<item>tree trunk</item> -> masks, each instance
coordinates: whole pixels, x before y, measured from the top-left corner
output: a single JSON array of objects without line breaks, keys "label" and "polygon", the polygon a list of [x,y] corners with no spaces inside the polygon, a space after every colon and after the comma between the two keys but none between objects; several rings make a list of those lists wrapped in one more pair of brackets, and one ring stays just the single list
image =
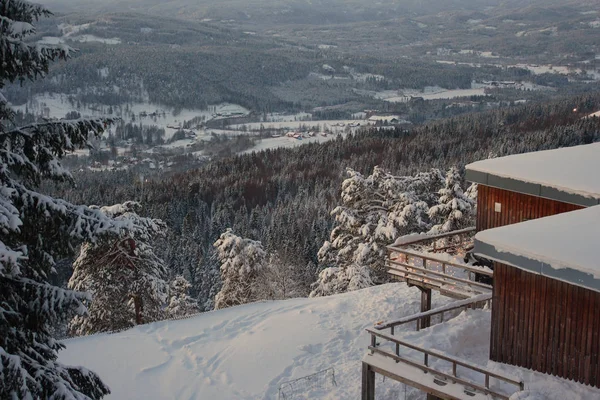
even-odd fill
[{"label": "tree trunk", "polygon": [[135,311],[135,315],[136,325],[140,325],[143,324],[143,304],[141,299],[139,295],[134,295],[133,298]]}]

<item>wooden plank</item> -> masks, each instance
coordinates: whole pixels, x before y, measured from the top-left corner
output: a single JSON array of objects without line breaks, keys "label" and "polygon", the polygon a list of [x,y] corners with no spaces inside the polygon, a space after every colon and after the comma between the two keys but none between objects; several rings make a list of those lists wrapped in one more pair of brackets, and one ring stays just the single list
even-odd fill
[{"label": "wooden plank", "polygon": [[543,371],[544,364],[543,360],[544,360],[543,354],[547,346],[547,332],[549,328],[546,322],[547,310],[547,302],[548,302],[546,294],[547,284],[547,280],[542,276],[538,276],[539,285],[540,304],[538,322],[539,330],[536,336],[537,341],[536,358],[533,368],[539,371]]},{"label": "wooden plank", "polygon": [[362,377],[361,400],[375,400],[375,371],[367,363],[363,362],[362,365]]},{"label": "wooden plank", "polygon": [[526,345],[526,320],[527,316],[526,309],[527,299],[530,293],[529,289],[528,280],[529,278],[527,273],[520,273],[520,283],[523,289],[518,290],[519,296],[518,313],[516,334],[517,352],[515,357],[516,365],[523,366],[526,358],[524,354]]},{"label": "wooden plank", "polygon": [[545,363],[543,372],[550,374],[555,375],[554,369],[553,358],[555,351],[554,351],[556,344],[556,333],[558,325],[556,317],[557,307],[557,298],[558,294],[557,287],[558,281],[547,279],[548,292],[547,292],[549,300],[548,321],[549,330],[548,335],[548,346],[545,352]]},{"label": "wooden plank", "polygon": [[[443,391],[442,387],[435,385],[438,387],[428,386],[422,383],[422,381],[408,378],[404,376],[396,374],[392,372],[374,365],[370,365],[371,370],[376,373],[393,380],[402,383],[415,388],[426,393],[432,394],[445,400],[463,400],[462,398],[458,398]],[[414,368],[422,369],[418,367]]]},{"label": "wooden plank", "polygon": [[[380,354],[393,359],[398,362],[402,362],[432,374],[443,377],[452,382],[460,384],[467,387],[472,387],[483,393],[491,395],[501,399],[509,400],[509,396],[505,394],[487,388],[472,381],[465,380],[460,378],[418,363],[410,359],[386,352],[378,348],[373,348],[369,347],[369,349],[378,354]],[[517,386],[521,386],[521,382],[509,380],[497,376],[496,379],[504,380]]]},{"label": "wooden plank", "polygon": [[585,337],[584,335],[585,344],[583,348],[581,371],[582,371],[582,375],[579,381],[581,383],[589,384],[590,380],[591,355],[591,351],[593,323],[593,316],[595,313],[591,306],[592,300],[592,292],[589,290],[585,290],[584,293],[585,301],[584,299],[585,307],[585,319],[584,323]]},{"label": "wooden plank", "polygon": [[[400,249],[394,251],[394,252],[403,254],[407,256],[421,259],[425,261],[430,261],[435,263],[444,264],[448,267],[449,266],[455,268],[473,272],[481,274],[488,276],[493,276],[493,271],[480,267],[450,262],[445,259],[441,257],[437,257],[434,255],[428,255],[407,249]],[[394,258],[391,261],[397,262]]]},{"label": "wooden plank", "polygon": [[535,336],[536,320],[535,316],[537,313],[537,303],[539,299],[539,294],[537,290],[537,282],[536,275],[528,273],[530,294],[527,313],[527,321],[526,334],[527,334],[525,357],[523,366],[526,368],[531,368],[532,360],[535,354],[533,350],[535,342]]},{"label": "wooden plank", "polygon": [[600,386],[600,361],[598,355],[600,344],[599,336],[600,328],[600,296],[596,293],[594,293],[592,304],[595,311],[595,314],[593,320],[594,322],[592,332],[592,342],[590,362],[590,382],[587,382],[591,385]]},{"label": "wooden plank", "polygon": [[[449,280],[462,283],[468,286],[474,286],[480,288],[486,289],[491,292],[493,286],[470,280],[455,277],[446,273],[436,271],[419,267],[412,266],[404,263],[393,260],[389,260],[390,264],[391,264],[403,267],[405,269],[400,269],[392,267],[388,268],[393,269],[403,272],[411,273],[410,271],[406,271],[407,268],[412,269],[423,272],[427,275],[431,275],[442,278],[445,280]],[[493,271],[492,274],[487,276],[493,276]],[[451,281],[446,283],[452,283]]]},{"label": "wooden plank", "polygon": [[566,367],[569,361],[568,348],[569,340],[574,332],[567,332],[567,327],[570,320],[570,312],[572,289],[573,285],[560,285],[562,300],[559,304],[558,323],[559,326],[557,347],[555,350],[555,356],[556,374],[559,376],[564,376],[569,371]]},{"label": "wooden plank", "polygon": [[[478,231],[520,222],[526,218],[533,219],[565,212],[573,211],[584,207],[577,205],[561,202],[521,193],[490,187],[480,184],[478,190],[478,205],[476,226]],[[502,213],[496,213],[493,206],[496,201],[502,204]]]}]

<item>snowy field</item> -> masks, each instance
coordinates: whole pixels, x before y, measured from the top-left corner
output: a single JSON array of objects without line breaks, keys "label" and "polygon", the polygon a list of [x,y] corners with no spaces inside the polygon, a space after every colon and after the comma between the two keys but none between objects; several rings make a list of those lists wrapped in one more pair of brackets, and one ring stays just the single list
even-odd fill
[{"label": "snowy field", "polygon": [[[137,327],[120,333],[99,335],[64,341],[68,348],[60,353],[60,361],[69,364],[83,365],[99,373],[112,390],[111,399],[277,399],[280,383],[334,367],[337,386],[308,390],[296,399],[355,399],[360,397],[361,362],[370,339],[364,329],[379,321],[393,319],[418,313],[420,296],[418,289],[397,283],[325,298],[303,299],[256,303],[203,314],[185,320],[160,322]],[[419,344],[433,347],[526,380],[526,391],[512,399],[581,400],[599,398],[600,391],[529,371],[503,366],[487,361],[490,311],[473,310],[462,314],[455,319],[420,332],[399,331],[398,335]],[[402,399],[423,399],[424,395],[399,383],[378,376],[376,398],[381,400]],[[433,307],[448,303],[448,298],[433,296]]]},{"label": "snowy field", "polygon": [[[176,113],[173,108],[151,103],[134,103],[118,106],[95,105],[78,107],[70,102],[66,94],[47,93],[36,95],[25,104],[12,107],[16,110],[27,111],[36,115],[42,115],[52,118],[64,118],[68,112],[77,111],[84,117],[110,116],[110,112],[112,108],[112,115],[123,118],[125,122],[131,122],[131,114],[135,114],[135,123],[147,126],[155,126],[165,129],[165,140],[170,139],[184,121],[189,121],[197,117],[207,120],[218,119],[224,116],[234,114],[247,115],[250,111],[241,106],[228,103],[210,105],[205,109],[183,109]],[[107,68],[99,71],[99,73],[106,74],[110,73]],[[156,113],[155,117],[150,115]]]},{"label": "snowy field", "polygon": [[427,87],[422,90],[416,89],[410,89],[388,90],[377,92],[372,92],[375,98],[389,102],[408,102],[411,97],[420,97],[426,100],[453,99],[455,98],[475,96],[485,96],[485,88],[481,87],[474,87],[470,89],[447,89],[435,86],[437,87]]},{"label": "snowy field", "polygon": [[[322,143],[336,138],[336,135],[331,134],[325,137],[319,135],[314,137],[304,138],[301,140],[286,137],[272,138],[265,138],[258,141],[256,145],[251,148],[244,151],[239,154],[244,154],[261,151],[269,149],[284,148],[292,148],[300,146],[304,144],[311,143]],[[344,133],[340,135],[345,136]]]},{"label": "snowy field", "polygon": [[241,129],[244,127],[249,130],[258,131],[262,127],[266,129],[277,129],[298,130],[302,127],[312,128],[313,127],[320,127],[322,131],[327,129],[333,132],[343,132],[349,124],[361,124],[358,126],[350,128],[354,129],[371,124],[368,120],[327,120],[305,121],[299,121],[287,120],[289,121],[267,122],[262,122],[231,125],[227,127],[234,130]]},{"label": "snowy field", "polygon": [[47,36],[43,37],[40,43],[53,45],[66,43],[67,41],[82,42],[96,42],[111,45],[117,45],[121,43],[121,39],[117,38],[102,38],[89,34],[80,34],[91,27],[92,23],[78,25],[62,24],[58,25],[58,29],[62,32],[62,36],[58,37],[52,36]]}]

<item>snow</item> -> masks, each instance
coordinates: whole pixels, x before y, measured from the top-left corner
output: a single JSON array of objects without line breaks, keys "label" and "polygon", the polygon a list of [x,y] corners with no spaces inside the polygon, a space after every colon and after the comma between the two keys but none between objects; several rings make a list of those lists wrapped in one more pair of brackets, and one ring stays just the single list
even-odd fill
[{"label": "snow", "polygon": [[242,124],[229,125],[227,129],[241,129],[245,127],[249,130],[260,131],[261,126],[266,129],[276,129],[299,130],[303,127],[305,127],[309,129],[315,127],[321,127],[323,130],[328,129],[332,131],[344,131],[346,126],[350,124],[356,124],[367,125],[369,121],[361,120],[280,120],[282,121],[270,122],[257,122]]},{"label": "snow", "polygon": [[[177,130],[169,127],[178,127],[185,121],[189,121],[196,117],[203,117],[207,120],[218,119],[232,114],[245,115],[249,114],[249,110],[236,104],[224,103],[209,106],[205,109],[181,109],[177,114],[173,108],[156,104],[139,102],[120,106],[113,106],[113,115],[124,118],[125,122],[129,122],[130,114],[134,113],[136,117],[135,124],[146,126],[155,126],[165,129],[165,140],[170,139]],[[77,111],[84,117],[96,117],[108,115],[110,107],[106,105],[96,104],[89,106],[83,105],[79,107],[69,101],[69,96],[61,93],[46,93],[36,95],[25,104],[12,107],[15,111],[19,110],[23,112],[27,110],[31,113],[51,118],[64,118],[69,111]],[[98,68],[98,73],[105,78],[109,75],[109,68]],[[158,114],[154,117],[150,115],[154,112]],[[125,111],[127,106],[129,111]],[[141,115],[146,112],[146,116]]]},{"label": "snow", "polygon": [[[357,398],[360,391],[360,362],[370,341],[365,328],[382,319],[391,319],[418,312],[420,292],[403,284],[391,284],[331,297],[255,303],[203,314],[185,320],[159,322],[134,328],[120,333],[78,338],[64,341],[68,348],[60,353],[60,361],[70,364],[84,365],[100,374],[113,392],[107,399],[137,398],[142,399],[276,399],[280,383],[297,378],[331,367],[335,368],[337,387],[326,393],[313,393],[307,398],[338,399]],[[447,302],[446,298],[433,298],[437,305]]]},{"label": "snow", "polygon": [[596,279],[600,279],[600,267],[596,250],[600,233],[600,205],[589,208],[537,219],[480,232],[476,236],[476,240],[494,246],[498,251],[521,256],[547,264],[556,270],[570,268],[592,275]]},{"label": "snow", "polygon": [[476,171],[500,177],[509,178],[523,182],[538,184],[556,189],[565,192],[592,198],[600,199],[600,177],[596,171],[600,171],[600,143],[599,143],[535,152],[479,161],[466,166],[467,170]]},{"label": "snow", "polygon": [[587,118],[595,117],[599,117],[600,119],[600,111],[596,111],[598,112],[595,112],[591,114],[588,115]]},{"label": "snow", "polygon": [[[66,340],[67,349],[60,353],[59,362],[85,366],[100,374],[113,392],[105,399],[276,399],[280,383],[334,367],[337,387],[307,391],[302,398],[333,400],[360,398],[361,363],[371,339],[364,329],[379,321],[396,319],[419,312],[420,291],[402,284],[390,284],[334,296],[255,303],[202,314],[191,318],[177,321],[165,321],[136,327],[119,333],[99,335]],[[468,310],[454,319],[419,332],[407,332],[415,326],[397,327],[396,332],[399,338],[460,357],[482,366],[525,380],[527,391],[521,394],[548,394],[542,398],[550,400],[569,399],[577,400],[590,399],[598,395],[596,389],[516,367],[509,367],[489,361],[490,311]],[[403,384],[376,376],[376,398],[382,400],[405,398]],[[406,400],[423,399],[423,394],[407,386]],[[434,307],[447,304],[449,299],[433,296]],[[442,367],[441,361],[429,358],[434,366]]]},{"label": "snow", "polygon": [[410,89],[388,90],[377,92],[372,92],[374,97],[388,102],[408,102],[413,97],[420,97],[426,100],[453,99],[455,98],[475,96],[486,96],[485,88],[481,87],[473,87],[470,89],[447,89],[436,86],[431,87],[426,87],[422,90],[418,89]]},{"label": "snow", "polygon": [[[320,134],[313,137],[304,138],[300,140],[293,138],[286,137],[270,138],[261,139],[255,146],[242,152],[241,154],[263,151],[263,150],[281,148],[292,148],[309,143],[323,143],[336,138],[336,134],[329,134],[326,136],[321,136]],[[346,136],[343,133],[342,136]]]}]

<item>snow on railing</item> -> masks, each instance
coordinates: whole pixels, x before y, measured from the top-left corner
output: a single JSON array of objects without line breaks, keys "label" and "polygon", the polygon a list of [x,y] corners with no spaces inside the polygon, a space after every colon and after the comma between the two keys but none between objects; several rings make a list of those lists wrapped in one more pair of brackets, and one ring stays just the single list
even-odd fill
[{"label": "snow on railing", "polygon": [[[462,237],[473,232],[476,228],[469,228],[451,232],[438,235],[416,234],[399,238],[393,245],[387,247],[388,257],[388,273],[398,279],[406,280],[410,284],[437,290],[441,293],[452,297],[464,299],[477,295],[491,292],[492,288],[490,284],[493,273],[492,269],[467,264],[455,256],[434,252],[450,248],[455,250],[463,248],[465,243]],[[461,241],[454,241],[451,246],[435,249],[435,241],[444,240],[451,237],[459,237]],[[429,248],[422,243],[434,240],[434,248]]]},{"label": "snow on railing", "polygon": [[[467,361],[440,351],[424,348],[393,336],[396,327],[416,321],[419,327],[419,321],[426,318],[430,318],[435,315],[442,315],[450,311],[475,307],[492,300],[492,294],[483,294],[466,300],[458,301],[436,309],[388,322],[378,322],[373,329],[366,329],[371,336],[371,343],[368,348],[372,355],[377,354],[392,359],[397,363],[403,363],[421,370],[425,373],[430,373],[435,377],[434,381],[437,385],[444,386],[449,382],[463,385],[468,391],[479,392],[501,399],[509,399],[510,395],[501,392],[494,388],[490,388],[490,377],[514,386],[520,390],[524,390],[524,383],[510,376],[497,373]],[[434,358],[451,364],[452,368],[451,374],[432,367],[429,358]],[[484,383],[480,383],[467,376],[458,376],[457,367],[468,370],[472,377],[473,372],[483,375]],[[422,353],[422,362],[408,357],[401,351],[402,349]],[[384,349],[384,345],[378,342],[378,339],[392,345],[393,352]],[[383,329],[390,329],[390,334],[382,333]]]}]

